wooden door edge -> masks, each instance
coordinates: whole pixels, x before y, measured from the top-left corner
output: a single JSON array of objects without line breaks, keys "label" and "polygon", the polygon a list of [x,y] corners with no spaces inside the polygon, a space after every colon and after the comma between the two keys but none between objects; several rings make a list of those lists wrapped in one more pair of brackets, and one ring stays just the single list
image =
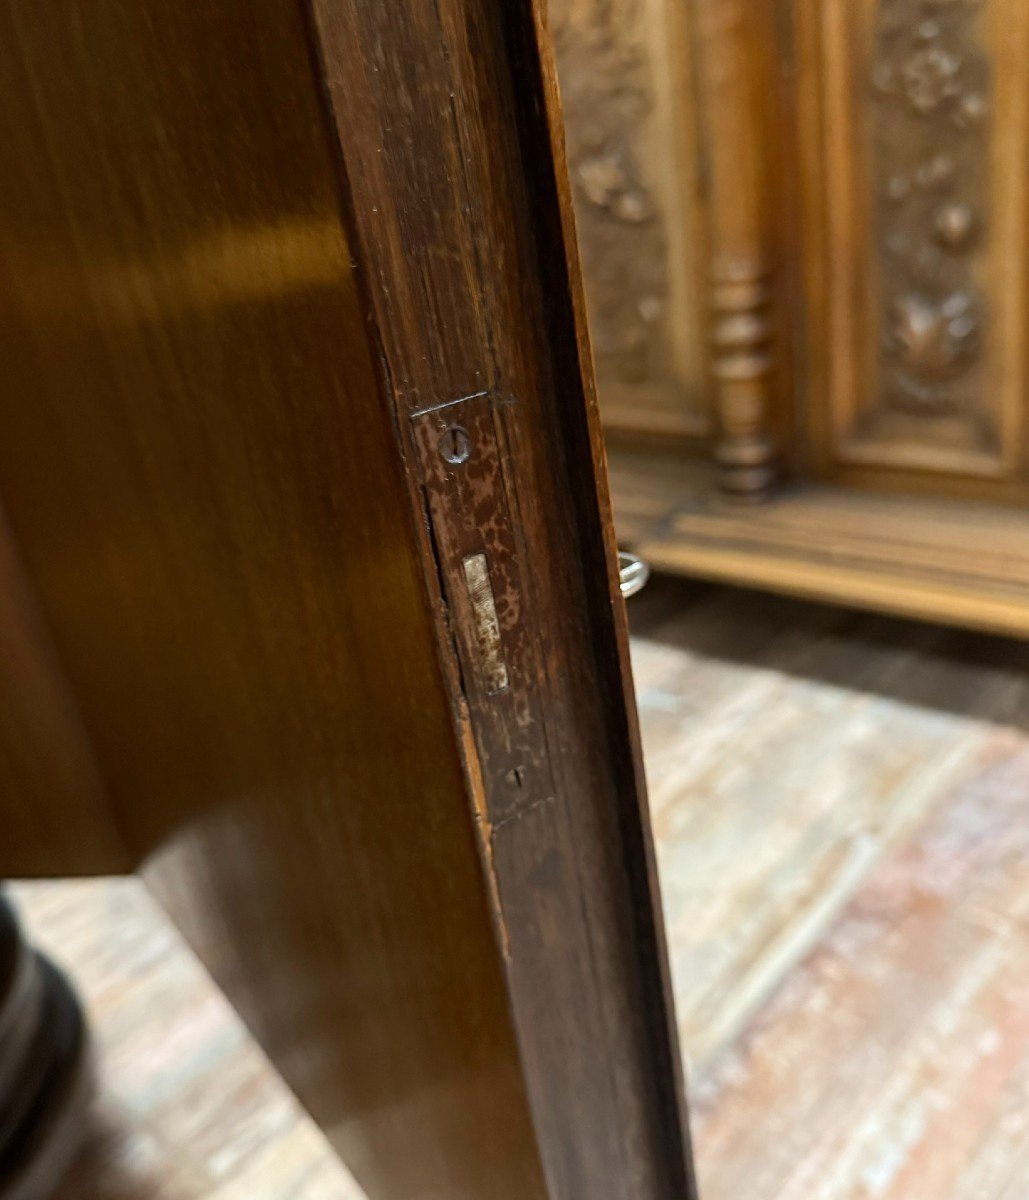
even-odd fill
[{"label": "wooden door edge", "polygon": [[[542,10],[535,4],[504,5],[492,0],[445,0],[436,11],[380,14],[373,3],[339,7],[327,0],[312,0],[312,37],[324,72],[339,151],[343,202],[381,354],[397,439],[404,458],[442,666],[452,692],[455,727],[465,767],[540,1147],[552,1197],[576,1196],[589,1157],[604,1160],[604,1139],[642,1144],[619,1160],[638,1177],[605,1180],[613,1195],[680,1197],[694,1194],[682,1077],[628,658],[627,628],[617,578],[610,505],[563,153],[559,103]],[[533,921],[547,915],[524,848],[505,845],[555,808],[546,789],[521,807],[500,797],[494,768],[508,732],[494,696],[483,686],[460,571],[477,534],[435,472],[427,439],[420,442],[411,425],[446,409],[469,421],[470,406],[506,402],[504,416],[480,424],[498,461],[488,505],[499,505],[511,546],[487,545],[487,555],[506,554],[522,584],[497,604],[540,600],[543,563],[561,518],[549,513],[550,529],[530,526],[545,501],[525,445],[550,438],[571,487],[575,585],[552,626],[533,631],[542,644],[583,623],[583,612],[567,612],[574,595],[583,597],[592,686],[590,705],[574,712],[605,752],[575,803],[588,803],[596,829],[617,828],[618,895],[604,914],[586,912],[579,931],[584,945],[600,937],[615,962],[607,985],[618,996],[588,996],[598,977],[580,979],[584,1004],[595,1002],[597,1026],[612,1044],[593,1044],[589,1053],[632,1077],[630,1085],[611,1081],[607,1104],[586,1117],[587,1098],[570,1090],[560,1062],[545,1058],[551,1036],[534,1014],[535,993],[578,964],[550,957],[535,944]],[[491,274],[498,245],[509,255],[504,266],[542,304],[548,336],[531,357],[508,326],[517,309]],[[542,649],[528,669],[541,709],[530,729],[544,774],[556,768],[537,737],[546,715],[568,716],[569,704]],[[597,906],[605,848],[599,842],[556,907],[571,921],[574,908]],[[530,198],[531,223],[510,233],[519,213],[503,204],[503,178]],[[545,399],[534,413],[518,392],[537,386]],[[486,301],[462,293],[460,281],[479,287]],[[431,180],[447,179],[454,192],[432,191]],[[451,340],[476,362],[462,364]],[[447,241],[468,235],[459,248]]]}]

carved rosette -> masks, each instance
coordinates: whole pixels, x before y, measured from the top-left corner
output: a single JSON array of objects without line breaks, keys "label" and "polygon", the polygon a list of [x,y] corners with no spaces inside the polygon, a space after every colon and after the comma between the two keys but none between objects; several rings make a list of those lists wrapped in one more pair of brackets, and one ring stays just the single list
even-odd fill
[{"label": "carved rosette", "polygon": [[982,0],[881,0],[877,20],[875,57],[872,72],[876,251],[881,264],[879,369],[883,400],[888,408],[921,415],[968,413],[974,409],[984,358],[986,302],[978,283],[985,248],[991,93],[990,63],[978,36]]}]

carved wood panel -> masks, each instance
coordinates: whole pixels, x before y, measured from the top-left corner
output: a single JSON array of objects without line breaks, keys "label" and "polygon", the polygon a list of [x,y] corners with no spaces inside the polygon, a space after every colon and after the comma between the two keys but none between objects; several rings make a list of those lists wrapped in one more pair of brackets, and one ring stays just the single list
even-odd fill
[{"label": "carved wood panel", "polygon": [[552,0],[549,10],[566,121],[566,137],[602,411],[608,428],[686,435],[706,435],[711,425],[706,342],[708,304],[692,55],[691,7],[676,0]]},{"label": "carved wood panel", "polygon": [[917,415],[972,415],[990,356],[986,300],[981,281],[990,239],[988,176],[993,129],[991,65],[977,27],[980,9],[968,3],[948,3],[932,13],[921,0],[883,0],[877,18],[871,75],[872,173],[875,252],[882,274],[877,317],[881,405],[890,410]]},{"label": "carved wood panel", "polygon": [[805,261],[810,371],[799,380],[806,402],[813,463],[822,474],[854,481],[905,485],[937,478],[944,492],[955,478],[979,481],[982,495],[1014,496],[1024,469],[1026,382],[1024,370],[1027,56],[1029,52],[1029,7],[1021,0],[799,0],[797,10],[798,123],[806,202],[799,229]]}]

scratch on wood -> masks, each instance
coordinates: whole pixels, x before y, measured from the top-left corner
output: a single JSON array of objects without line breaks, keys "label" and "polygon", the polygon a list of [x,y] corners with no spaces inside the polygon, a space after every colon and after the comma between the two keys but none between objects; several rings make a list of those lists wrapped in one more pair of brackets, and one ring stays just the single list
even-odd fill
[{"label": "scratch on wood", "polygon": [[484,397],[489,394],[487,390],[481,390],[472,393],[413,410],[409,415],[412,419],[445,409],[464,402]]},{"label": "scratch on wood", "polygon": [[532,812],[544,805],[554,802],[556,796],[551,794],[539,798],[530,804],[516,810],[496,823],[493,827],[493,833],[497,832],[502,828]]},{"label": "scratch on wood", "polygon": [[486,794],[479,756],[469,715],[466,708],[458,724],[469,785],[469,792],[474,809],[479,844],[502,954],[505,961],[510,961],[510,937],[501,899],[494,857],[493,835],[494,828],[489,816]]}]

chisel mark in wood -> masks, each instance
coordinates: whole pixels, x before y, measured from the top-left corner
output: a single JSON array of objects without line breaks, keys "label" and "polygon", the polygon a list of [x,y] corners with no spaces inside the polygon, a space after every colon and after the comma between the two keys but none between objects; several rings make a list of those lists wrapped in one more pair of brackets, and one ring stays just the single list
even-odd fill
[{"label": "chisel mark in wood", "polygon": [[488,694],[499,693],[508,687],[509,679],[487,558],[484,552],[464,557],[462,564],[474,619],[474,631],[480,654],[480,663],[485,684]]}]

